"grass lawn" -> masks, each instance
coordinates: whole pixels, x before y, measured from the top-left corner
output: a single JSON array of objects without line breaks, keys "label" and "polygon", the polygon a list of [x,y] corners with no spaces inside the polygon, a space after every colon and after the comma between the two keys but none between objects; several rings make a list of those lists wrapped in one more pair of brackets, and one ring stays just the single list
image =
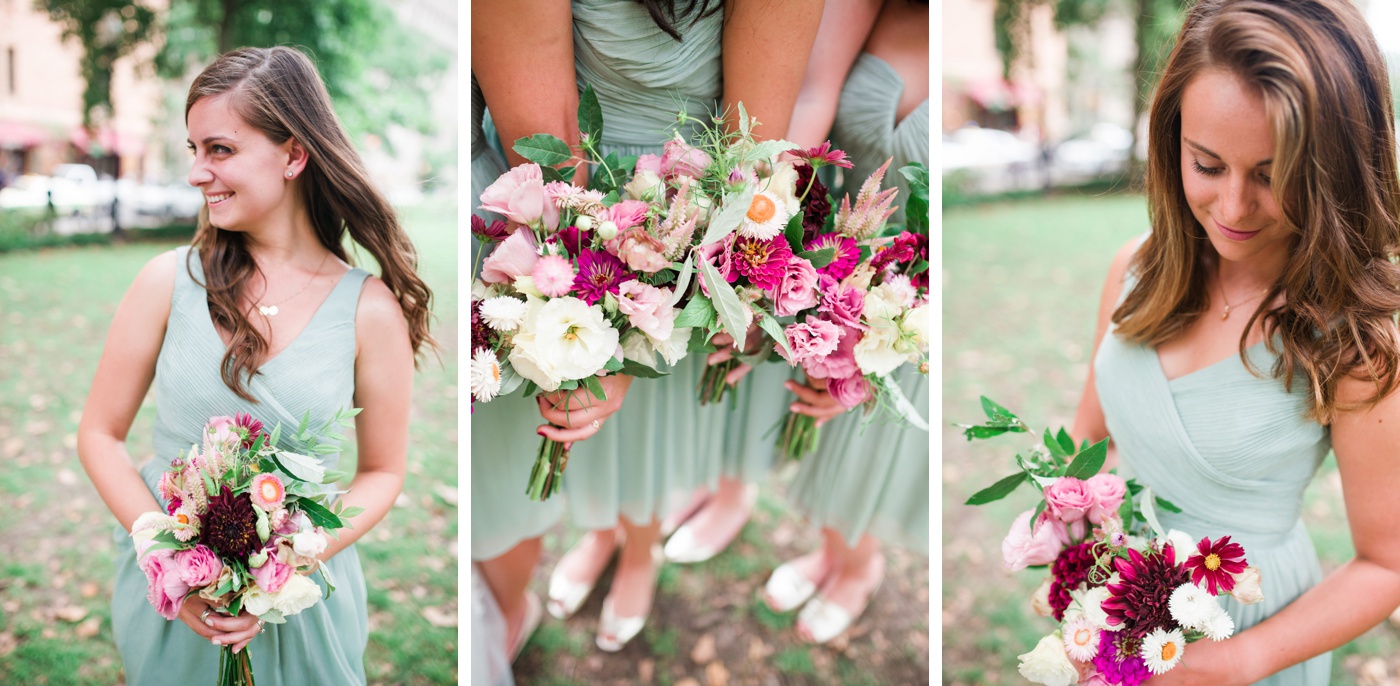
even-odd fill
[{"label": "grass lawn", "polygon": [[[984,394],[1018,413],[1033,426],[1070,426],[1086,378],[1092,347],[1097,304],[1108,266],[1118,247],[1149,228],[1145,199],[1137,194],[1050,197],[951,209],[943,214],[943,526],[943,680],[945,684],[1025,683],[1017,672],[1017,655],[1028,651],[1055,626],[1031,612],[1029,598],[1042,577],[1033,572],[1007,573],[1001,566],[1000,543],[1016,514],[1035,505],[1029,493],[1020,491],[1003,501],[975,508],[962,505],[971,494],[1014,471],[1013,453],[1026,447],[1015,436],[969,444],[951,424],[982,419],[978,396]],[[1353,553],[1334,459],[1329,457],[1305,495],[1304,516],[1326,573],[1348,560]],[[1332,684],[1379,683],[1400,673],[1400,630],[1388,622],[1334,652]]]},{"label": "grass lawn", "polygon": [[[7,506],[0,513],[0,684],[122,684],[121,663],[112,638],[110,610],[115,545],[111,534],[115,522],[84,473],[76,455],[76,429],[109,324],[119,300],[143,264],[175,243],[137,243],[122,245],[62,248],[0,255],[0,489]],[[456,684],[457,550],[457,226],[454,199],[402,210],[402,218],[420,252],[420,272],[434,292],[435,335],[443,347],[441,359],[429,354],[416,376],[407,481],[394,510],[358,544],[367,579],[371,635],[365,658],[370,684]],[[150,457],[154,399],[148,395],[131,430],[128,449],[138,463]]]}]

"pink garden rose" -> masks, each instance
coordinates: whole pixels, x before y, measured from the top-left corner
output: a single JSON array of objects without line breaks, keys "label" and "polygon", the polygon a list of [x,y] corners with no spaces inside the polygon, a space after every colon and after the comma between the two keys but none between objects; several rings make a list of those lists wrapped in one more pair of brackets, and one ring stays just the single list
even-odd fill
[{"label": "pink garden rose", "polygon": [[1094,503],[1088,511],[1087,515],[1090,521],[1096,525],[1101,524],[1105,518],[1111,517],[1116,515],[1124,500],[1127,490],[1126,485],[1122,478],[1112,474],[1102,473],[1092,477],[1085,482],[1087,489],[1094,498]]},{"label": "pink garden rose", "polygon": [[632,227],[644,223],[649,207],[647,203],[637,200],[622,200],[608,209],[600,219],[613,221],[620,233]]},{"label": "pink garden rose", "polygon": [[841,378],[861,374],[855,359],[854,350],[861,337],[861,332],[849,327],[840,327],[840,338],[836,349],[820,361],[810,361],[802,366],[804,370],[811,378]]},{"label": "pink garden rose", "polygon": [[809,261],[794,255],[788,262],[786,271],[775,292],[768,293],[775,303],[775,312],[777,316],[790,316],[817,304],[817,294],[815,289],[818,274]]},{"label": "pink garden rose", "polygon": [[1085,518],[1090,508],[1097,502],[1095,496],[1088,488],[1085,481],[1072,477],[1061,477],[1044,489],[1044,495],[1048,505],[1048,511],[1065,524],[1069,524]]},{"label": "pink garden rose", "polygon": [[665,245],[651,235],[641,226],[632,226],[608,243],[610,248],[614,244],[617,256],[623,260],[630,269],[647,273],[655,273],[667,267],[672,263],[664,257]]},{"label": "pink garden rose", "polygon": [[480,209],[500,214],[515,224],[522,225],[538,223],[551,230],[557,228],[559,217],[557,208],[545,194],[542,172],[537,164],[527,163],[513,168],[501,176],[483,191],[480,198]]},{"label": "pink garden rose", "polygon": [[662,158],[654,154],[643,154],[638,157],[634,170],[634,174],[649,171],[660,175],[662,170]]},{"label": "pink garden rose", "polygon": [[1030,521],[1033,514],[1033,510],[1027,510],[1017,517],[1002,544],[1002,549],[1005,569],[1016,571],[1032,566],[1049,564],[1054,561],[1064,546],[1051,528],[1038,523],[1033,533],[1030,527]]},{"label": "pink garden rose", "polygon": [[622,283],[619,287],[617,295],[619,311],[628,316],[629,322],[652,339],[660,341],[669,340],[673,329],[675,310],[670,304],[671,292],[667,289],[654,287],[634,279]]},{"label": "pink garden rose", "polygon": [[836,401],[846,408],[854,408],[865,401],[869,393],[869,385],[864,376],[857,373],[850,376],[831,378],[827,380],[827,390]]},{"label": "pink garden rose", "polygon": [[539,256],[536,252],[536,245],[532,233],[528,231],[517,231],[500,244],[486,259],[482,266],[481,279],[487,283],[495,283],[510,284],[516,277],[530,275]]},{"label": "pink garden rose", "polygon": [[809,315],[804,323],[794,323],[784,329],[791,352],[791,357],[781,345],[775,344],[775,349],[793,366],[804,365],[809,361],[820,361],[836,349],[839,341],[840,330],[836,325]]},{"label": "pink garden rose", "polygon": [[711,158],[703,151],[693,147],[677,138],[673,138],[665,143],[661,160],[661,173],[665,178],[670,179],[678,176],[701,177],[704,171],[712,162]]},{"label": "pink garden rose", "polygon": [[293,567],[280,561],[277,556],[270,551],[263,565],[249,570],[260,588],[267,593],[277,593],[295,571]]},{"label": "pink garden rose", "polygon": [[174,559],[174,550],[166,549],[152,552],[140,558],[139,567],[145,574],[148,580],[147,596],[148,600],[161,616],[169,620],[174,620],[178,615],[186,594],[191,588],[181,577],[177,564]]},{"label": "pink garden rose", "polygon": [[836,279],[824,274],[818,278],[818,289],[821,300],[819,311],[828,319],[844,326],[865,330],[866,326],[860,323],[860,317],[864,307],[864,293],[860,288],[844,286]]},{"label": "pink garden rose", "polygon": [[218,556],[210,548],[198,543],[194,548],[175,552],[173,558],[180,578],[188,587],[198,588],[207,586],[219,578],[224,566]]}]

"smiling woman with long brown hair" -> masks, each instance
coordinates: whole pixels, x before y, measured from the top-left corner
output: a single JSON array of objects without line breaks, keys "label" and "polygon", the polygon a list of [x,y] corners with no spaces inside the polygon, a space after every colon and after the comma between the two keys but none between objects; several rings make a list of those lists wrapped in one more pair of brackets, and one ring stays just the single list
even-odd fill
[{"label": "smiling woman with long brown hair", "polygon": [[[182,684],[208,682],[219,672],[220,646],[249,647],[258,684],[365,683],[363,655],[368,635],[365,581],[353,543],[385,516],[403,486],[415,355],[436,345],[428,332],[430,292],[416,273],[416,252],[389,205],[374,187],[333,111],[325,88],[310,59],[293,48],[241,49],[223,55],[194,80],[185,107],[192,161],[189,182],[203,191],[207,202],[193,245],[158,255],[143,268],[116,311],[79,428],[79,451],[84,467],[120,525],[114,533],[118,554],[112,606],[113,630],[129,684]],[[176,622],[168,622],[145,603],[147,582],[126,532],[143,511],[164,510],[157,483],[168,462],[197,440],[209,417],[245,412],[267,425],[295,425],[306,412],[316,423],[353,406],[362,410],[355,420],[356,472],[342,503],[365,510],[317,557],[338,586],[335,593],[281,625],[265,626],[245,610],[235,616],[209,613],[215,607],[200,594],[186,597]],[[133,419],[151,385],[155,384],[155,458],[135,468],[124,444]],[[378,263],[379,277],[353,266],[342,242],[346,233]],[[338,456],[326,455],[328,469]]]},{"label": "smiling woman with long brown hair", "polygon": [[[1076,438],[1098,440],[1110,435],[1123,471],[1182,508],[1182,514],[1162,513],[1161,524],[1198,538],[1232,535],[1262,575],[1264,600],[1249,606],[1221,596],[1238,632],[1228,640],[1194,642],[1179,665],[1151,684],[1327,684],[1331,651],[1381,622],[1400,602],[1400,540],[1393,526],[1400,483],[1400,394],[1395,393],[1400,354],[1395,319],[1400,305],[1400,179],[1397,175],[1392,104],[1384,60],[1358,9],[1347,0],[1204,0],[1191,8],[1151,105],[1147,186],[1152,232],[1119,251],[1101,297],[1095,359],[1075,421]],[[1336,456],[1357,556],[1325,578],[1302,520],[1302,494],[1330,449]]]}]

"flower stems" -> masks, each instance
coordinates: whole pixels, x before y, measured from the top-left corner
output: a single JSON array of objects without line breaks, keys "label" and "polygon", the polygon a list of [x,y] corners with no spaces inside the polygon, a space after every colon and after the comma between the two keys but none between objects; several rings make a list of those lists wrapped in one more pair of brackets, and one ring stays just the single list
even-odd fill
[{"label": "flower stems", "polygon": [[527,488],[527,494],[530,499],[536,501],[544,501],[559,490],[563,472],[568,460],[569,453],[564,444],[545,437],[541,443]]},{"label": "flower stems", "polygon": [[732,389],[734,385],[727,383],[726,376],[739,366],[740,362],[732,358],[705,368],[698,387],[699,395],[699,402],[701,406],[720,402],[728,390]]},{"label": "flower stems", "polygon": [[235,654],[231,646],[224,646],[221,650],[220,669],[217,686],[254,686],[254,678],[251,663],[249,647],[245,645],[243,650]]},{"label": "flower stems", "polygon": [[815,418],[798,413],[788,412],[783,431],[779,439],[779,445],[785,458],[791,460],[799,460],[804,456],[816,450],[819,444],[820,429],[816,424]]}]

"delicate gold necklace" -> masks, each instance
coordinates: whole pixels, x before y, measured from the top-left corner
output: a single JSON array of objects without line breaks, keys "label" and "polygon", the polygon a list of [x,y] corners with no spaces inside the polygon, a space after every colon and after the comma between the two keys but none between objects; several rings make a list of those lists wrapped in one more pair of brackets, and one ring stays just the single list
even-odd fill
[{"label": "delicate gold necklace", "polygon": [[1232,307],[1247,304],[1261,297],[1270,289],[1264,288],[1260,290],[1253,296],[1243,301],[1232,304],[1227,299],[1224,285],[1217,272],[1217,279],[1221,293],[1221,298],[1224,303],[1224,309],[1221,319],[1222,321],[1228,319]]},{"label": "delicate gold necklace", "polygon": [[264,305],[259,303],[255,303],[260,314],[267,318],[270,318],[278,314],[279,310],[278,306],[287,302],[304,292],[319,274],[330,254],[328,250],[322,261],[302,288],[290,296],[270,305]]}]

